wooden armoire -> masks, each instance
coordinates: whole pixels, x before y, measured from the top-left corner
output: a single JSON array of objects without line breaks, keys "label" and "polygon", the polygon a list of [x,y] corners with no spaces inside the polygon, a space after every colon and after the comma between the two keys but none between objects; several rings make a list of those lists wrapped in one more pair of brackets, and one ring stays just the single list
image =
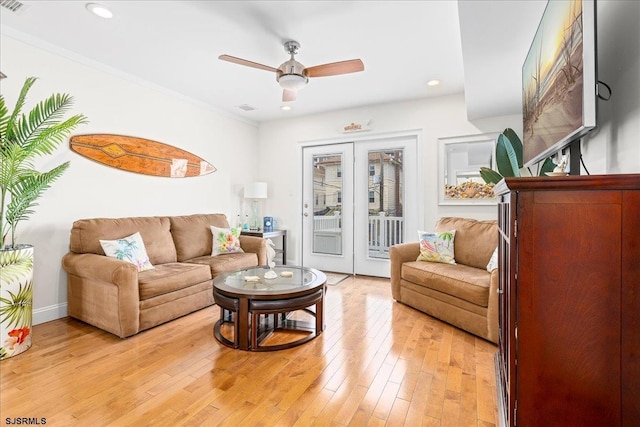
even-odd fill
[{"label": "wooden armoire", "polygon": [[514,178],[506,178],[494,188],[498,198],[500,293],[499,302],[499,350],[496,356],[496,370],[500,424],[510,426],[607,426],[640,426],[640,174],[617,175]]}]

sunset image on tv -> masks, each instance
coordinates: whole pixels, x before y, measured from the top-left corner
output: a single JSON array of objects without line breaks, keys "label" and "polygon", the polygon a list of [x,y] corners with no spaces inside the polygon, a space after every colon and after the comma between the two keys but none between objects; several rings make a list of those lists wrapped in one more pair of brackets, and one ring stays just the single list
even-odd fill
[{"label": "sunset image on tv", "polygon": [[524,159],[525,163],[549,149],[560,141],[565,140],[583,126],[583,9],[581,0],[571,1],[549,1],[544,15],[523,66],[523,128],[525,143],[524,148]]}]

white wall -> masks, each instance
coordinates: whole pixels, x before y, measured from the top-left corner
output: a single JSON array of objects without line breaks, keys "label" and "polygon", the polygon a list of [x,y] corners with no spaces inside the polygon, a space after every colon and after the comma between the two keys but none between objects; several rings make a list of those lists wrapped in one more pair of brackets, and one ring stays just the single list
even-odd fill
[{"label": "white wall", "polygon": [[[508,126],[518,130],[522,127],[520,116],[509,116],[486,120],[473,124],[467,121],[463,94],[443,97],[372,106],[264,123],[259,126],[260,156],[259,173],[261,179],[268,182],[270,195],[265,204],[267,213],[277,219],[279,227],[288,230],[288,258],[291,263],[300,262],[301,218],[302,210],[300,205],[302,184],[300,180],[301,160],[300,142],[344,138],[344,134],[340,133],[341,126],[353,122],[362,123],[371,119],[372,134],[413,130],[421,130],[423,181],[417,186],[424,191],[424,227],[432,227],[440,216],[461,216],[482,219],[495,219],[497,214],[495,206],[439,206],[437,189],[438,175],[438,138],[501,131]],[[363,132],[353,136],[364,137]]]},{"label": "white wall", "polygon": [[174,179],[148,176],[122,171],[93,162],[70,151],[67,142],[63,143],[54,155],[41,160],[37,166],[41,170],[49,169],[67,160],[71,161],[70,169],[41,197],[35,214],[18,228],[20,242],[35,245],[34,293],[34,324],[66,316],[66,275],[61,267],[61,258],[68,250],[70,229],[74,220],[82,218],[163,215],[221,212],[233,220],[241,203],[239,196],[244,183],[255,180],[257,136],[257,126],[227,117],[177,96],[83,64],[68,58],[61,52],[52,53],[3,35],[1,41],[2,71],[9,77],[1,81],[2,93],[11,109],[27,76],[40,77],[30,92],[26,112],[36,102],[55,92],[70,93],[75,99],[73,113],[84,113],[91,123],[79,127],[73,134],[96,133],[110,133],[142,137],[177,146],[202,157],[217,167],[217,171],[206,176]]},{"label": "white wall", "polygon": [[[598,128],[583,140],[582,151],[586,166],[591,174],[640,173],[640,24],[640,1],[597,1],[597,31],[598,79],[605,82],[612,88],[613,94],[609,101],[598,100]],[[605,95],[607,90],[602,88]]]}]

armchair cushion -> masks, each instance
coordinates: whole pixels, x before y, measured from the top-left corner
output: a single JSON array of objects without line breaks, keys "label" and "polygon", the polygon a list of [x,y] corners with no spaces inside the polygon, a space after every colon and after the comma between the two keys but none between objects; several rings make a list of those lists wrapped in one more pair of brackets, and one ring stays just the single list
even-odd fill
[{"label": "armchair cushion", "polygon": [[487,271],[459,264],[453,265],[438,263],[406,262],[402,269],[402,279],[455,297],[469,302],[482,307],[487,307],[488,303],[490,282],[490,276]]},{"label": "armchair cushion", "polygon": [[484,270],[485,269],[498,242],[497,224],[495,220],[478,220],[465,218],[451,217],[442,217],[436,224],[436,231],[445,231],[456,230],[454,246],[455,258],[457,263],[479,268]]}]

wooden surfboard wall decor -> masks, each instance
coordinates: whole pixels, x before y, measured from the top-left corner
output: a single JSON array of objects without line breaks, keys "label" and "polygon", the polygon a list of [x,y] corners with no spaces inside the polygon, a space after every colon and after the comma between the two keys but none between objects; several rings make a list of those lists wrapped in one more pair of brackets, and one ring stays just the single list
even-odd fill
[{"label": "wooden surfboard wall decor", "polygon": [[130,136],[107,134],[87,134],[71,136],[70,141],[71,150],[87,158],[108,166],[123,170],[147,175],[167,177],[187,177],[204,175],[217,171],[214,166],[200,157],[176,147],[156,141]]}]

